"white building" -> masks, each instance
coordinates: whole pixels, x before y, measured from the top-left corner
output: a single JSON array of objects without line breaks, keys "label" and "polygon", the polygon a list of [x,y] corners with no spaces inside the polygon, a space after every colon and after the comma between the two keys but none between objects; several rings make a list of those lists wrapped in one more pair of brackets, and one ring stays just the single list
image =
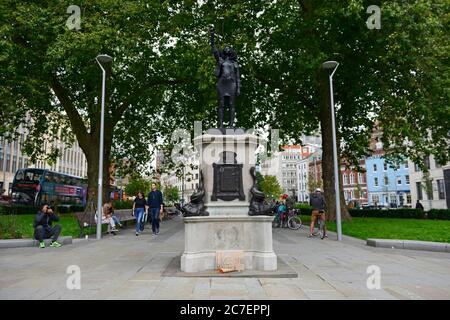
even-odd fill
[{"label": "white building", "polygon": [[[313,192],[313,190],[309,190],[309,182],[311,166],[310,164],[316,161],[321,160],[322,152],[320,146],[314,146],[313,153],[299,161],[297,168],[297,179],[298,184],[297,191],[298,189],[297,200],[300,202],[309,202],[309,194]],[[316,170],[317,166],[315,165],[312,169]]]},{"label": "white building", "polygon": [[[46,161],[40,160],[33,164],[26,155],[22,153],[22,148],[28,133],[21,125],[18,129],[19,139],[7,143],[4,139],[0,139],[0,180],[0,190],[6,189],[9,194],[11,189],[14,176],[17,170],[25,168],[33,168],[48,169],[59,173],[68,174],[79,177],[87,178],[87,162],[83,152],[79,146],[77,141],[70,147],[59,141],[56,142],[56,147],[60,149],[61,153],[55,164],[50,166]],[[49,143],[45,142],[43,146],[43,150],[48,150],[53,146]]]},{"label": "white building", "polygon": [[181,173],[177,175],[176,170],[165,171],[162,168],[162,173],[160,177],[161,185],[162,189],[168,186],[175,186],[179,189],[180,200],[184,200],[185,203],[189,202],[190,196],[198,189],[199,185],[199,162],[197,158],[193,157],[186,162],[185,167],[180,169]]},{"label": "white building", "polygon": [[299,198],[298,164],[312,153],[316,152],[321,147],[318,145],[308,143],[302,146],[298,145],[287,145],[283,147],[283,151],[279,152],[273,157],[262,162],[261,167],[261,175],[271,175],[276,177],[283,190],[283,192],[291,196],[295,196],[298,200]]},{"label": "white building", "polygon": [[434,209],[446,209],[450,208],[450,162],[445,165],[441,165],[435,161],[434,157],[432,156],[425,159],[425,164],[429,170],[430,175],[429,176],[431,183],[430,191],[426,186],[427,184],[424,178],[424,174],[420,169],[418,165],[409,160],[409,171],[411,190],[412,206],[415,207],[416,201],[419,200],[423,205],[425,210]]}]

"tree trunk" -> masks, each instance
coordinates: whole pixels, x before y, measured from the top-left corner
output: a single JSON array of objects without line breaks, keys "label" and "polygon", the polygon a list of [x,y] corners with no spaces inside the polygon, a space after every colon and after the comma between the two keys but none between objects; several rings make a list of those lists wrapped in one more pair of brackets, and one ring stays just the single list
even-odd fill
[{"label": "tree trunk", "polygon": [[[327,204],[327,220],[336,220],[335,180],[334,173],[333,149],[332,126],[332,122],[330,104],[330,97],[328,76],[322,72],[319,83],[320,101],[320,121],[322,141],[322,176],[325,200]],[[339,169],[341,213],[342,220],[351,220],[351,218],[346,207],[343,192],[341,174]],[[341,148],[338,148],[338,164],[340,164],[339,152]]]}]

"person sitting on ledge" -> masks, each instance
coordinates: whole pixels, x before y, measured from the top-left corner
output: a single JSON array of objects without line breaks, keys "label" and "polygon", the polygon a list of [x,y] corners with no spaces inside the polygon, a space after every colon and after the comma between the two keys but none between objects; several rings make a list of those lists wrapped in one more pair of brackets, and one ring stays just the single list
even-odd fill
[{"label": "person sitting on ledge", "polygon": [[52,222],[56,222],[59,221],[59,216],[55,215],[52,209],[47,204],[43,204],[41,210],[37,214],[35,218],[33,226],[34,228],[34,235],[35,239],[39,241],[39,248],[45,248],[45,243],[44,239],[52,238],[50,246],[53,247],[60,247],[61,245],[57,240],[61,231],[62,227],[58,224],[52,227]]}]

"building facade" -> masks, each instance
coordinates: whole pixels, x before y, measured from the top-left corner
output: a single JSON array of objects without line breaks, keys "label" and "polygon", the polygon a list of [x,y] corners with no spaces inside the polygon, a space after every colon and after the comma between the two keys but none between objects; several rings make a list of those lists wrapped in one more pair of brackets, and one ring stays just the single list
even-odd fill
[{"label": "building facade", "polygon": [[409,207],[412,205],[411,188],[411,180],[409,172],[409,164],[407,160],[396,168],[390,166],[385,160],[382,154],[378,155],[374,155],[366,159],[367,181],[367,185],[369,196],[369,205],[389,207]]},{"label": "building facade", "polygon": [[176,170],[165,170],[162,162],[159,167],[161,173],[160,178],[161,185],[162,189],[169,186],[174,186],[178,188],[181,202],[186,203],[190,201],[190,196],[198,189],[199,185],[199,160],[194,156],[186,162],[185,166]]},{"label": "building facade", "polygon": [[429,176],[428,180],[419,166],[411,161],[409,161],[409,171],[411,187],[411,195],[413,206],[415,206],[417,199],[421,202],[425,210],[434,209],[450,209],[450,163],[443,165],[439,164],[432,156],[425,158],[424,162],[429,171]]},{"label": "building facade", "polygon": [[[353,203],[357,203],[362,206],[368,203],[368,191],[366,173],[364,172],[365,166],[365,161],[361,160],[359,164],[362,172],[357,171],[357,169],[341,163],[340,170],[340,175],[344,197],[347,204]],[[309,183],[309,193],[313,192],[313,188],[319,187],[323,189],[322,159],[320,155],[315,158],[311,157],[312,161],[309,161]]]},{"label": "building facade", "polygon": [[66,146],[63,142],[59,141],[53,144],[46,142],[42,146],[44,151],[48,150],[53,147],[60,149],[60,155],[54,164],[50,165],[45,161],[39,160],[35,163],[31,163],[28,157],[22,153],[22,148],[26,140],[27,132],[21,125],[18,129],[19,138],[11,142],[0,139],[0,177],[1,181],[0,186],[0,190],[5,190],[9,195],[14,177],[17,170],[25,168],[31,168],[48,169],[60,173],[67,174],[83,178],[87,178],[87,162],[83,152],[79,146],[76,140],[72,146]]}]

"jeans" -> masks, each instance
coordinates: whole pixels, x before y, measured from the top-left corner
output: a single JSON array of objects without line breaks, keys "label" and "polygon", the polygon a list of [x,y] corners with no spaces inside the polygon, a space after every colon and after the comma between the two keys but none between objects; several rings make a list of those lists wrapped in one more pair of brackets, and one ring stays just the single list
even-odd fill
[{"label": "jeans", "polygon": [[113,215],[112,218],[115,224],[120,225],[120,220],[118,219],[119,218]]},{"label": "jeans", "polygon": [[144,213],[144,208],[137,208],[135,209],[136,225],[136,232],[140,232],[141,231],[141,227],[142,217]]},{"label": "jeans", "polygon": [[52,238],[52,241],[57,241],[58,238],[62,228],[61,225],[55,225],[55,226],[48,229],[45,229],[42,225],[38,225],[35,229],[34,235],[36,240],[40,241],[40,242],[46,239]]},{"label": "jeans", "polygon": [[153,234],[154,233],[157,231],[159,231],[159,216],[160,208],[151,208],[152,227]]}]

